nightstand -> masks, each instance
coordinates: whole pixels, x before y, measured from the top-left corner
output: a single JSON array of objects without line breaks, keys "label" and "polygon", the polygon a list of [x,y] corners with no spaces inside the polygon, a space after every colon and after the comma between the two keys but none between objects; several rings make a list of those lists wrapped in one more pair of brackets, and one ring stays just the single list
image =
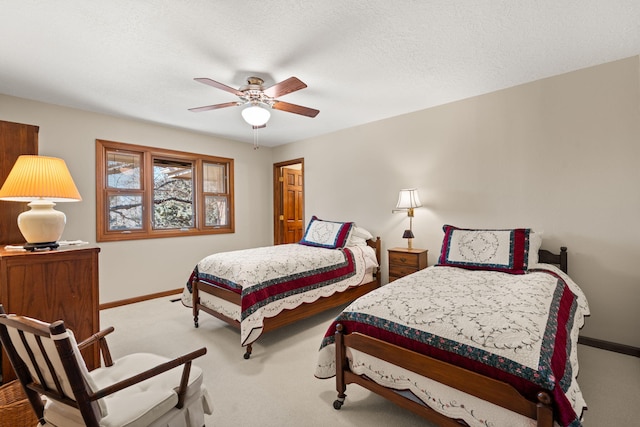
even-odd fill
[{"label": "nightstand", "polygon": [[424,249],[412,248],[412,249],[396,247],[388,250],[389,276],[389,283],[399,278],[423,269],[427,267],[427,256],[428,250]]}]

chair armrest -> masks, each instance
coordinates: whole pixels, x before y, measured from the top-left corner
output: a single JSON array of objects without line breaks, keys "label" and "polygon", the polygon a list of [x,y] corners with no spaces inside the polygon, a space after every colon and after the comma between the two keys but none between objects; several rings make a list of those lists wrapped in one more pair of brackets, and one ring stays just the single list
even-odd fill
[{"label": "chair armrest", "polygon": [[113,365],[112,357],[111,357],[107,342],[105,336],[115,331],[114,327],[111,326],[94,334],[81,342],[77,344],[79,350],[82,350],[87,347],[96,343],[98,343],[104,362],[104,365],[108,367]]},{"label": "chair armrest", "polygon": [[179,396],[184,394],[183,388],[186,389],[185,372],[187,376],[190,369],[192,360],[205,354],[208,350],[204,347],[156,366],[140,373],[98,390],[94,393],[90,394],[90,400],[95,400],[99,399],[148,379],[181,365],[185,365],[182,380],[180,386]]},{"label": "chair armrest", "polygon": [[111,326],[92,335],[86,339],[81,342],[77,344],[79,349],[81,350],[101,339],[102,339],[107,335],[115,331],[114,327]]}]

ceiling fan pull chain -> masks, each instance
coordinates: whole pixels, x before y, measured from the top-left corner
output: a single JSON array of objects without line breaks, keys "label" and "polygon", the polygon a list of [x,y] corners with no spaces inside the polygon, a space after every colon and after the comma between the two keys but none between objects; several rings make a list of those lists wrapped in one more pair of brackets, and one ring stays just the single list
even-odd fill
[{"label": "ceiling fan pull chain", "polygon": [[259,143],[258,128],[254,126],[253,129],[253,142],[254,146],[253,149],[255,150],[259,149]]}]

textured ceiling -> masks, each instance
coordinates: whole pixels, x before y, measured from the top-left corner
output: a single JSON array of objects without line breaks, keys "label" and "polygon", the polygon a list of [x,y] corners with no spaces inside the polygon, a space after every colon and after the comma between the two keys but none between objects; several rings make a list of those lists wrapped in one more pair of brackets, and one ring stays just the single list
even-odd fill
[{"label": "textured ceiling", "polygon": [[610,61],[640,54],[640,2],[636,0],[483,0],[399,1],[380,0],[358,1],[330,0],[312,2],[273,0],[226,1],[198,0],[167,1],[91,0],[38,1],[34,0],[0,0],[0,93],[75,108],[173,126],[245,142],[253,142],[253,131],[240,117],[240,106],[194,114],[188,108],[237,100],[233,94],[193,81],[204,76],[238,89],[250,75],[264,78],[266,87],[295,75],[309,86],[279,99],[321,110],[316,119],[274,110],[266,128],[259,130],[260,145],[275,146],[422,109]]}]

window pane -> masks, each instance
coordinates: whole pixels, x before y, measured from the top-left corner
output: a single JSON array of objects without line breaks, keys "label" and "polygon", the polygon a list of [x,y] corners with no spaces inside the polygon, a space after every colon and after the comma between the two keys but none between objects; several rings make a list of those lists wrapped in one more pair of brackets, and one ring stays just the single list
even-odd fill
[{"label": "window pane", "polygon": [[224,226],[228,225],[228,205],[226,197],[218,196],[205,196],[205,226]]},{"label": "window pane", "polygon": [[154,164],[153,225],[154,229],[171,229],[190,228],[194,227],[193,202],[193,163],[159,159],[154,159]]},{"label": "window pane", "polygon": [[234,205],[234,163],[233,159],[96,139],[96,207],[99,214],[96,219],[97,241],[118,241],[166,237],[179,237],[208,234],[235,233]]},{"label": "window pane", "polygon": [[124,230],[138,230],[142,229],[142,195],[115,195],[113,196],[109,196],[109,231]]},{"label": "window pane", "polygon": [[225,175],[226,166],[221,164],[203,163],[203,191],[206,193],[227,193],[226,188],[226,182]]},{"label": "window pane", "polygon": [[126,189],[141,189],[140,170],[141,158],[141,154],[132,153],[109,151],[107,154],[107,185],[109,188]]}]

